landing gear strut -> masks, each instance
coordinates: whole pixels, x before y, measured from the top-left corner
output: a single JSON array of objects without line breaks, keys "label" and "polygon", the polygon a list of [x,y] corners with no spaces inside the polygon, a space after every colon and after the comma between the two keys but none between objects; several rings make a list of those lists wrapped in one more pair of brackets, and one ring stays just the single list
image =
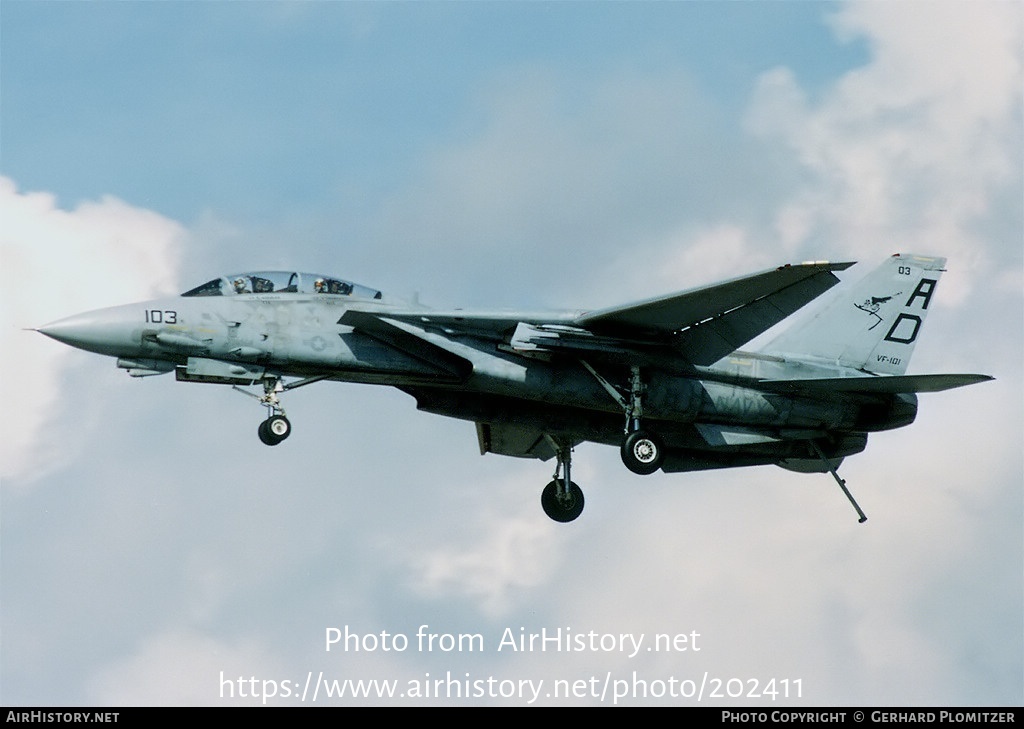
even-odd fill
[{"label": "landing gear strut", "polygon": [[264,395],[259,398],[260,402],[268,408],[268,418],[259,425],[258,436],[263,443],[269,446],[277,445],[287,438],[291,433],[291,425],[286,416],[277,393],[285,390],[277,378],[268,378],[263,381]]},{"label": "landing gear strut", "polygon": [[571,446],[563,443],[555,443],[557,455],[557,464],[553,479],[544,489],[541,496],[541,505],[546,514],[555,521],[566,523],[574,520],[581,514],[584,507],[584,498],[583,493],[579,486],[570,480]]},{"label": "landing gear strut", "polygon": [[630,368],[630,387],[628,399],[621,394],[619,390],[593,368],[588,362],[580,360],[584,366],[619,404],[623,408],[626,420],[624,430],[625,435],[620,450],[621,459],[626,467],[634,473],[641,475],[652,474],[660,468],[664,459],[665,450],[661,439],[653,433],[641,428],[641,420],[643,413],[643,398],[646,388],[640,374],[640,369],[637,365]]},{"label": "landing gear strut", "polygon": [[268,416],[259,426],[258,433],[261,442],[269,446],[276,446],[290,436],[292,427],[280,402],[279,393],[326,379],[329,375],[320,375],[310,377],[288,384],[283,384],[279,377],[265,377],[261,382],[264,392],[262,397],[235,385],[233,389],[256,399],[267,408]]}]

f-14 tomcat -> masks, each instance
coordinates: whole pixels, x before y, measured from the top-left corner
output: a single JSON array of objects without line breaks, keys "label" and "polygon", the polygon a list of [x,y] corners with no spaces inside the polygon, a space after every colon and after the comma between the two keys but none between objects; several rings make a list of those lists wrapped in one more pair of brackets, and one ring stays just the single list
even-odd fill
[{"label": "f-14 tomcat", "polygon": [[554,520],[567,523],[581,514],[585,497],[570,477],[572,447],[586,440],[618,446],[624,466],[637,475],[771,464],[799,472],[831,473],[863,521],[867,519],[836,471],[844,457],[863,451],[870,433],[909,425],[917,414],[917,393],[940,391],[992,379],[976,374],[905,374],[945,263],[945,258],[897,254],[822,308],[804,325],[788,329],[756,353],[739,349],[831,288],[851,263],[811,262],[784,266],[695,289],[612,308],[557,312],[436,310],[391,299],[374,289],[328,275],[274,271],[221,276],[177,296],[94,311],[53,322],[38,331],[68,345],[117,358],[117,365],[136,378],[173,372],[179,381],[231,385],[261,401],[269,416],[258,426],[259,439],[273,447],[293,432],[279,397],[284,391],[326,380],[391,385],[413,396],[420,410],[475,422],[480,452],[556,461],[554,477],[542,491],[542,509]]}]

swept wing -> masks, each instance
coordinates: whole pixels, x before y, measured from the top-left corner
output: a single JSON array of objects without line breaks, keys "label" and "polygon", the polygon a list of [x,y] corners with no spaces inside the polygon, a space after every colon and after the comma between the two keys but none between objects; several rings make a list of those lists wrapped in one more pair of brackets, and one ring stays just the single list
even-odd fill
[{"label": "swept wing", "polygon": [[649,360],[657,361],[659,348],[666,365],[680,358],[693,365],[710,365],[772,327],[838,283],[833,272],[847,269],[853,263],[814,262],[785,266],[711,285],[625,305],[582,313],[475,312],[418,310],[349,312],[340,320],[405,349],[408,345],[407,332],[400,333],[371,323],[371,319],[382,318],[394,323],[403,322],[419,330],[436,327],[448,335],[463,334],[511,341],[515,351],[605,355],[610,357],[644,350]]}]

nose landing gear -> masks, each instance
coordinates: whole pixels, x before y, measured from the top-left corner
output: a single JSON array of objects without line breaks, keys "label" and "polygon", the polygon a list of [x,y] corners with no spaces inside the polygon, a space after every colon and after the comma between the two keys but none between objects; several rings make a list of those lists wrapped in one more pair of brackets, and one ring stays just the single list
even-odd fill
[{"label": "nose landing gear", "polygon": [[277,445],[289,436],[291,432],[291,425],[289,421],[282,412],[273,415],[261,423],[258,429],[258,435],[261,441],[265,444],[271,446]]},{"label": "nose landing gear", "polygon": [[262,397],[235,385],[233,389],[256,399],[268,409],[268,417],[258,426],[258,434],[260,441],[269,446],[277,445],[289,437],[292,431],[292,427],[280,402],[279,393],[326,379],[330,375],[317,375],[284,385],[279,377],[267,376],[261,380],[264,392]]},{"label": "nose landing gear", "polygon": [[259,425],[258,436],[263,443],[269,446],[278,445],[290,435],[292,430],[290,422],[285,415],[284,411],[277,393],[285,389],[277,378],[268,378],[263,381],[264,395],[258,398],[263,405],[268,408],[268,418]]}]

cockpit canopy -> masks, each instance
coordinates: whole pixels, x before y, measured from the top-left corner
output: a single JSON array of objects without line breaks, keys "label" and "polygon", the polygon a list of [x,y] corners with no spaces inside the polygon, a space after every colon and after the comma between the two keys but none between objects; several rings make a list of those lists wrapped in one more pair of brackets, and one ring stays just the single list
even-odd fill
[{"label": "cockpit canopy", "polygon": [[380,291],[331,276],[320,274],[279,271],[266,271],[264,272],[250,272],[219,277],[183,293],[183,297],[214,296],[229,296],[249,294],[292,293],[356,296],[362,298],[379,299],[383,297]]}]

